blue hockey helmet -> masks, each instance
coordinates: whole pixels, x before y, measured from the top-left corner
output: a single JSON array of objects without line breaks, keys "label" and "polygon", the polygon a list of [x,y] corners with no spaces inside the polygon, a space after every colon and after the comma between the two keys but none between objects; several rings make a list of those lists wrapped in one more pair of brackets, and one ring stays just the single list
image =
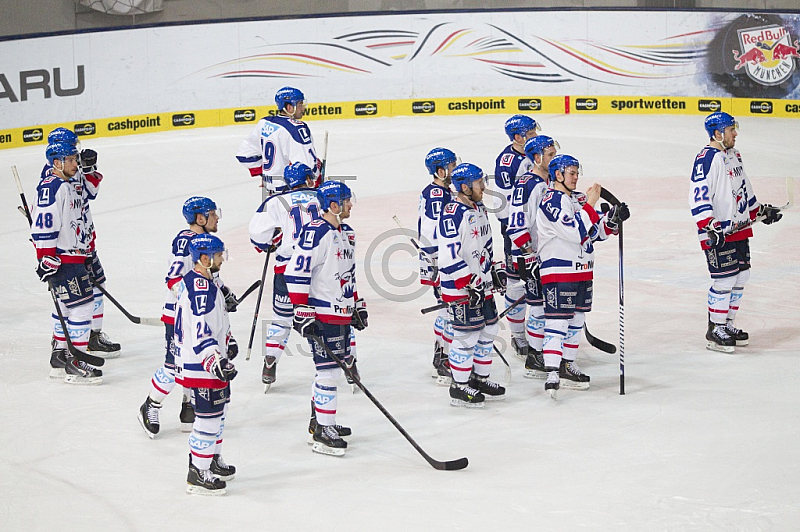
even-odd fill
[{"label": "blue hockey helmet", "polygon": [[307,179],[316,180],[312,169],[305,164],[300,162],[296,162],[287,166],[284,170],[284,180],[289,189],[292,189],[298,186],[306,183]]},{"label": "blue hockey helmet", "polygon": [[78,152],[74,145],[64,142],[56,142],[48,145],[46,149],[46,157],[49,164],[52,166],[55,160],[62,160],[69,156],[77,156]]},{"label": "blue hockey helmet", "polygon": [[471,189],[473,181],[485,179],[486,177],[482,169],[475,165],[470,163],[462,163],[453,170],[452,175],[452,181],[455,186],[457,191],[461,193],[461,184],[465,185]]},{"label": "blue hockey helmet", "polygon": [[710,138],[714,138],[715,136],[714,132],[717,130],[724,134],[724,130],[730,126],[734,126],[738,131],[738,123],[731,114],[723,112],[716,112],[707,116],[704,122],[704,126]]},{"label": "blue hockey helmet", "polygon": [[431,175],[436,176],[437,168],[442,168],[446,170],[451,163],[457,162],[457,158],[454,152],[448,149],[440,147],[438,147],[431,150],[425,157],[425,166]]},{"label": "blue hockey helmet", "polygon": [[67,143],[76,146],[79,142],[78,136],[72,131],[63,127],[57,127],[48,134],[48,144],[61,143]]},{"label": "blue hockey helmet", "polygon": [[183,205],[182,210],[183,215],[187,223],[191,224],[195,223],[197,214],[201,214],[207,218],[208,218],[211,211],[216,211],[217,207],[213,200],[206,197],[194,196],[186,200]]},{"label": "blue hockey helmet", "polygon": [[575,166],[580,174],[581,170],[581,166],[578,160],[572,156],[564,154],[558,154],[550,162],[548,167],[550,179],[556,181],[555,171],[559,170],[563,174],[568,167]]},{"label": "blue hockey helmet", "polygon": [[505,122],[505,131],[510,140],[514,141],[516,133],[524,137],[525,137],[528,132],[532,130],[537,132],[541,129],[538,123],[533,119],[525,115],[514,115]]},{"label": "blue hockey helmet", "polygon": [[352,198],[352,192],[350,188],[342,182],[332,180],[324,182],[317,190],[317,198],[323,211],[329,211],[331,202],[335,202],[341,206],[344,200]]},{"label": "blue hockey helmet", "polygon": [[304,94],[298,89],[286,86],[278,90],[275,95],[275,102],[280,112],[283,111],[286,105],[290,104],[296,107],[298,102],[306,100]]},{"label": "blue hockey helmet", "polygon": [[527,140],[524,146],[524,151],[529,160],[532,162],[534,161],[534,155],[542,155],[545,149],[553,146],[558,150],[560,147],[557,141],[546,135],[539,135]]},{"label": "blue hockey helmet", "polygon": [[193,236],[189,242],[189,249],[193,263],[199,262],[201,255],[206,255],[212,258],[217,253],[225,253],[225,247],[223,242],[217,237],[210,234],[204,233]]}]

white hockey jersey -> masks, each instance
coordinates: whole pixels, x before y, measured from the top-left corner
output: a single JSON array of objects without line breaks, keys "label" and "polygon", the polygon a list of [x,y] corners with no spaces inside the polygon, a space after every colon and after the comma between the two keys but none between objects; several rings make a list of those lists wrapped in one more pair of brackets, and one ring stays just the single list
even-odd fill
[{"label": "white hockey jersey", "polygon": [[253,130],[241,143],[236,158],[242,164],[250,171],[251,176],[261,176],[265,187],[269,193],[281,192],[287,189],[282,175],[285,168],[296,162],[304,163],[318,175],[317,155],[314,149],[312,135],[306,123],[286,116],[269,116],[261,119]]},{"label": "white hockey jersey", "polygon": [[443,302],[452,302],[468,296],[466,287],[474,273],[482,282],[487,299],[491,298],[492,281],[491,272],[493,261],[493,246],[491,229],[486,209],[481,203],[477,203],[474,209],[458,201],[452,201],[445,206],[439,220],[438,253]]},{"label": "white hockey jersey", "polygon": [[529,172],[519,178],[512,191],[508,222],[506,232],[510,239],[514,250],[519,250],[524,244],[529,244],[534,254],[538,253],[538,232],[536,222],[536,216],[542,199],[549,186],[541,177]]},{"label": "white hockey jersey", "polygon": [[568,194],[549,188],[544,194],[537,213],[537,221],[541,280],[543,284],[559,282],[572,282],[593,280],[593,242],[600,240],[604,240],[614,233],[606,224],[607,214],[600,214],[587,203],[582,205],[578,198],[584,196],[578,193]]},{"label": "white hockey jersey", "polygon": [[355,300],[358,299],[356,283],[353,235],[352,228],[342,223],[338,229],[322,217],[304,226],[285,272],[285,278],[292,305],[309,305],[315,307],[316,317],[321,322],[344,325],[351,324]]},{"label": "white hockey jersey", "polygon": [[51,172],[37,185],[37,198],[31,212],[33,223],[30,229],[38,260],[45,256],[56,256],[64,263],[83,263],[91,253],[92,236],[88,229],[83,215],[84,203],[84,186],[81,179],[76,176],[66,182]]},{"label": "white hockey jersey", "polygon": [[226,359],[228,346],[231,336],[229,318],[222,293],[213,282],[194,269],[185,274],[178,290],[179,294],[175,322],[174,337],[175,349],[176,383],[188,388],[211,388],[218,389],[226,387],[228,383],[219,379],[204,368],[205,359],[214,354]]},{"label": "white hockey jersey", "polygon": [[438,224],[441,213],[445,205],[451,201],[451,190],[431,182],[421,193],[418,208],[418,240],[420,248],[419,258],[420,262],[420,282],[424,285],[434,285],[433,276],[433,268],[437,267],[438,247]]},{"label": "white hockey jersey", "polygon": [[165,302],[162,309],[162,313],[161,322],[174,325],[177,300],[176,293],[177,289],[176,286],[182,279],[184,274],[192,270],[193,266],[188,244],[191,239],[196,233],[187,229],[179,232],[173,240],[172,244],[170,261],[166,277],[165,276],[166,289]]},{"label": "white hockey jersey", "polygon": [[509,210],[513,188],[519,176],[531,172],[533,168],[532,164],[525,154],[521,154],[513,149],[513,145],[509,144],[500,154],[496,160],[494,180],[495,185],[493,193],[494,200],[492,206],[497,218],[502,224],[507,225]]},{"label": "white hockey jersey", "polygon": [[[727,232],[732,225],[748,222],[755,219],[760,205],[756,198],[749,180],[744,170],[740,153],[734,147],[723,152],[707,145],[696,157],[691,177],[691,185],[689,195],[689,204],[693,218],[697,227],[697,233],[703,249],[708,249],[704,242],[708,237],[705,228],[710,218],[716,218],[720,223],[722,230]],[[726,241],[739,241],[753,236],[752,229],[749,227],[726,236]]]},{"label": "white hockey jersey", "polygon": [[304,225],[321,217],[319,203],[317,199],[315,190],[307,188],[301,188],[296,190],[284,192],[267,198],[261,205],[251,220],[249,227],[249,231],[251,242],[260,249],[265,250],[272,244],[276,229],[281,230],[282,236],[276,254],[274,270],[276,274],[283,274]]}]

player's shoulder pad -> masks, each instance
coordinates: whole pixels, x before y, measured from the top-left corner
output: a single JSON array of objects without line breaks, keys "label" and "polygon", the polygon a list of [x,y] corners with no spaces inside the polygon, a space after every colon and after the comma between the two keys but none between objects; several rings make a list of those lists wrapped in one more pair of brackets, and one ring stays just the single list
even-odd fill
[{"label": "player's shoulder pad", "polygon": [[204,277],[193,270],[184,276],[183,280],[191,306],[193,314],[198,315],[207,314],[214,310],[215,306],[217,291],[218,289],[214,282]]},{"label": "player's shoulder pad", "polygon": [[512,145],[508,145],[499,155],[496,160],[496,167],[511,167],[514,163],[517,158],[517,154],[513,150]]},{"label": "player's shoulder pad", "polygon": [[270,117],[270,122],[278,125],[284,128],[291,136],[294,141],[300,144],[306,145],[311,144],[311,135],[310,130],[307,125],[303,121],[295,120],[291,118],[282,116],[276,116],[274,117]]},{"label": "player's shoulder pad", "polygon": [[179,232],[173,240],[172,245],[172,255],[184,257],[189,255],[189,250],[188,243],[196,233],[188,229],[184,229]]},{"label": "player's shoulder pad", "polygon": [[41,207],[51,206],[55,202],[58,191],[66,182],[54,174],[50,174],[40,181],[37,187],[37,205]]},{"label": "player's shoulder pad", "polygon": [[303,227],[298,239],[298,244],[302,249],[309,250],[313,249],[319,243],[321,239],[333,229],[333,225],[321,218],[310,222]]}]

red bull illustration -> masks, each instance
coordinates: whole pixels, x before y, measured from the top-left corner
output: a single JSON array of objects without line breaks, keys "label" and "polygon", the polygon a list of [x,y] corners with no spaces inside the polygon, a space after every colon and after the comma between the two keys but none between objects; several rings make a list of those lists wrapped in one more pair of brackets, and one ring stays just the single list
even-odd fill
[{"label": "red bull illustration", "polygon": [[765,26],[738,30],[738,34],[741,51],[733,50],[734,58],[737,62],[733,70],[744,68],[749,77],[760,84],[770,86],[780,84],[791,76],[795,68],[794,58],[800,58],[798,41],[792,42],[789,32],[785,27],[777,25]]}]

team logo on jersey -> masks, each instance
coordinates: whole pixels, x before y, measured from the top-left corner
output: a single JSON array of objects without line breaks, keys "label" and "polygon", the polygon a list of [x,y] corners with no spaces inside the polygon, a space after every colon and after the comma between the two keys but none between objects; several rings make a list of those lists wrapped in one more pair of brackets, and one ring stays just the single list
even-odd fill
[{"label": "team logo on jersey", "polygon": [[23,130],[23,142],[38,142],[44,139],[43,130],[40,128],[35,128],[33,129],[29,129]]},{"label": "team logo on jersey", "polygon": [[196,291],[208,291],[209,287],[209,285],[208,280],[204,278],[198,277],[199,278],[195,278],[194,287]]},{"label": "team logo on jersey", "polygon": [[750,101],[750,112],[754,114],[771,114],[773,111],[773,107],[771,102],[767,101]]},{"label": "team logo on jersey", "polygon": [[735,197],[737,204],[737,210],[740,214],[746,212],[748,204],[748,200],[747,195],[743,187],[740,186],[736,193]]},{"label": "team logo on jersey", "polygon": [[520,98],[518,101],[518,110],[523,111],[537,111],[541,110],[542,106],[541,99],[534,99]]},{"label": "team logo on jersey", "polygon": [[444,212],[447,214],[454,214],[459,206],[454,202],[451,203],[448,203],[445,207]]},{"label": "team logo on jersey", "polygon": [[82,196],[83,188],[82,184],[80,183],[75,183],[74,188],[75,191],[78,196]]},{"label": "team logo on jersey", "polygon": [[431,198],[439,198],[443,197],[443,190],[439,188],[433,188],[430,193]]},{"label": "team logo on jersey", "polygon": [[337,301],[341,302],[347,299],[352,299],[355,291],[355,263],[349,269],[341,274],[337,273],[335,277],[340,282],[341,292],[341,297],[337,297]]},{"label": "team logo on jersey", "polygon": [[416,114],[422,113],[426,114],[435,112],[435,101],[416,101],[412,103],[412,112]]},{"label": "team logo on jersey", "polygon": [[720,100],[716,100],[700,99],[698,102],[698,111],[705,112],[716,112],[721,110],[722,106]]},{"label": "team logo on jersey", "polygon": [[506,153],[501,156],[500,162],[500,166],[507,166],[505,167],[511,166],[516,157],[514,154],[510,153]]},{"label": "team logo on jersey", "polygon": [[598,109],[598,100],[595,98],[576,98],[575,105],[576,110],[589,111],[594,111]]},{"label": "team logo on jersey", "polygon": [[195,124],[195,117],[194,113],[185,113],[183,114],[176,114],[172,115],[172,122],[173,126],[179,127],[186,126],[191,126]]},{"label": "team logo on jersey", "polygon": [[360,116],[368,116],[377,114],[378,110],[378,105],[375,103],[356,103],[354,110],[355,115]]},{"label": "team logo on jersey", "polygon": [[84,245],[88,243],[90,239],[90,235],[86,232],[84,226],[77,223],[74,219],[70,223],[70,227],[75,235],[77,243]]},{"label": "team logo on jersey", "polygon": [[96,134],[96,125],[93,121],[88,123],[75,124],[73,128],[74,133],[79,136],[88,136]]},{"label": "team logo on jersey", "polygon": [[741,50],[731,50],[737,63],[733,70],[744,68],[749,78],[760,84],[768,86],[779,85],[791,76],[795,68],[794,58],[800,58],[799,46],[798,41],[792,42],[789,31],[785,27],[778,25],[770,25],[738,30],[738,36]]},{"label": "team logo on jersey", "polygon": [[254,121],[256,117],[256,113],[254,109],[240,109],[234,111],[234,115],[233,117],[235,122],[249,122]]}]

